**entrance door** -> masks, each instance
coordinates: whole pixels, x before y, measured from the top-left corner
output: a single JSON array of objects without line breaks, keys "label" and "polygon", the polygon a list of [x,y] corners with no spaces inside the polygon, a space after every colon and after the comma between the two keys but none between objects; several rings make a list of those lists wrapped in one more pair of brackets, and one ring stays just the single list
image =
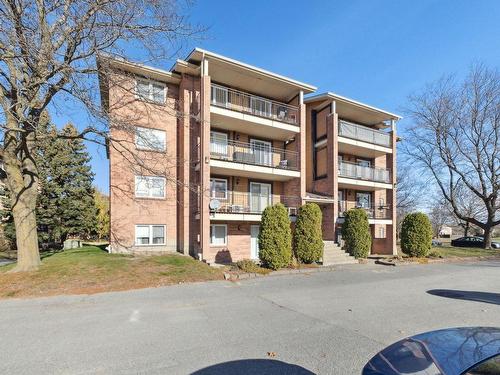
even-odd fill
[{"label": "entrance door", "polygon": [[251,225],[251,259],[258,259],[259,257],[259,247],[258,238],[260,230],[260,226],[258,225]]},{"label": "entrance door", "polygon": [[359,192],[357,193],[356,194],[356,202],[358,207],[360,207],[368,209],[371,207],[371,193]]},{"label": "entrance door", "polygon": [[271,204],[271,184],[266,183],[262,183],[250,182],[250,211],[256,213],[261,213],[267,206]]},{"label": "entrance door", "polygon": [[371,161],[362,159],[357,159],[357,177],[363,179],[370,180],[372,179],[371,172],[372,172],[371,165]]},{"label": "entrance door", "polygon": [[253,139],[251,139],[250,142],[252,152],[253,152],[255,163],[259,165],[272,166],[272,146],[271,142],[264,141]]}]

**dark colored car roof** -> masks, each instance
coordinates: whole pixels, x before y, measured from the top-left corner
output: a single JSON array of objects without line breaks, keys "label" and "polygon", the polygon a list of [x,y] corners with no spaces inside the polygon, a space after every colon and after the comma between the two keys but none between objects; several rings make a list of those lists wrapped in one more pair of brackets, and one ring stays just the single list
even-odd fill
[{"label": "dark colored car roof", "polygon": [[394,375],[423,373],[424,369],[430,373],[438,375],[459,375],[478,364],[488,359],[500,354],[500,328],[490,327],[467,327],[463,328],[454,328],[428,332],[413,336],[402,340],[389,346],[374,356],[364,368],[362,375]]}]

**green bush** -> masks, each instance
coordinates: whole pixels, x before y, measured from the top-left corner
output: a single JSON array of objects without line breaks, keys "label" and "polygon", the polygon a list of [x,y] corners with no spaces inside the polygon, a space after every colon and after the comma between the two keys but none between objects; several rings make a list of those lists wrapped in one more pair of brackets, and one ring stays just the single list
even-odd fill
[{"label": "green bush", "polygon": [[372,242],[367,214],[365,210],[360,208],[355,208],[347,211],[345,215],[345,220],[342,226],[342,237],[345,242],[345,247],[348,253],[357,258],[366,258],[370,252]]},{"label": "green bush", "polygon": [[300,262],[309,264],[318,261],[322,256],[323,250],[322,227],[322,213],[320,207],[314,203],[309,203],[300,207],[295,225],[294,237],[295,255]]},{"label": "green bush", "polygon": [[433,236],[432,226],[429,219],[425,214],[419,212],[408,214],[403,220],[401,232],[401,248],[403,252],[411,256],[418,257],[424,257],[428,255],[431,249],[432,243],[432,234]]},{"label": "green bush", "polygon": [[291,235],[290,222],[287,209],[281,203],[276,205],[266,207],[262,215],[259,237],[259,258],[264,266],[275,270],[290,265],[292,253],[291,246]]}]

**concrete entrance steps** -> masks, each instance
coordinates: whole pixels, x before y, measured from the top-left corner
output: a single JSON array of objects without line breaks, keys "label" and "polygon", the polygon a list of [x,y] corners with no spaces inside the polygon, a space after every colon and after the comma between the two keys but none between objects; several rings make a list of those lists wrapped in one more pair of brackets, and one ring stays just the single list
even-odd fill
[{"label": "concrete entrance steps", "polygon": [[325,266],[337,265],[346,264],[356,264],[359,262],[355,258],[347,253],[343,250],[333,241],[324,241],[323,262],[322,264]]}]

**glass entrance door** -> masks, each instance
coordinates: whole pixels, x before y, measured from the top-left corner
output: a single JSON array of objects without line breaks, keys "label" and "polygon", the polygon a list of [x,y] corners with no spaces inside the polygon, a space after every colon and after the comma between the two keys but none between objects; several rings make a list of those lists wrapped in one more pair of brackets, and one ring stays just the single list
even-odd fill
[{"label": "glass entrance door", "polygon": [[271,142],[264,141],[253,139],[251,139],[250,142],[252,152],[254,156],[255,163],[259,165],[272,166],[272,146]]},{"label": "glass entrance door", "polygon": [[271,204],[271,184],[251,182],[250,185],[250,211],[256,213],[261,213],[267,206]]},{"label": "glass entrance door", "polygon": [[356,203],[357,207],[359,207],[369,209],[371,206],[371,193],[359,192],[357,193],[356,194]]}]

